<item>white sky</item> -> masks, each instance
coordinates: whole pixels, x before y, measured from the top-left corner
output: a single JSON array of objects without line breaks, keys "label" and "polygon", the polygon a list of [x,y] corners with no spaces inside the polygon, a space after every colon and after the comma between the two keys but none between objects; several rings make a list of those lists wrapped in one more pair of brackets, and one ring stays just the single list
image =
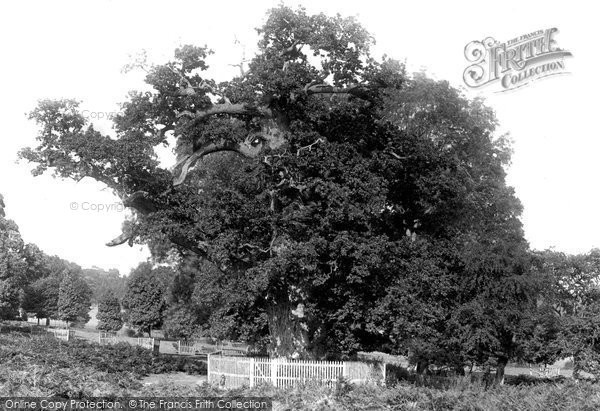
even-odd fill
[{"label": "white sky", "polygon": [[[115,204],[119,200],[93,180],[79,182],[55,180],[48,176],[33,178],[28,164],[16,164],[16,153],[21,147],[35,145],[36,128],[25,116],[41,98],[76,98],[83,101],[83,107],[94,112],[116,112],[128,90],[142,87],[141,74],[120,74],[130,55],[145,48],[154,62],[165,62],[179,44],[209,45],[217,53],[209,60],[215,77],[223,81],[238,70],[227,65],[240,61],[241,47],[233,45],[235,37],[246,44],[249,56],[257,40],[255,28],[261,25],[267,9],[278,5],[279,0],[202,2],[100,1],[91,2],[69,1],[10,2],[0,5],[0,80],[3,97],[0,103],[0,191],[5,197],[7,216],[17,222],[24,240],[38,244],[46,253],[59,255],[83,266],[117,267],[124,274],[148,256],[141,246],[108,248],[103,244],[119,234],[124,212],[115,210],[100,212],[81,210],[95,204]],[[309,11],[356,16],[377,39],[376,56],[384,54],[406,61],[411,72],[425,67],[430,74],[460,87],[467,62],[462,51],[468,42],[490,36],[503,41],[544,28],[558,27],[557,45],[572,52],[575,57],[565,60],[569,75],[551,77],[512,92],[496,94],[491,89],[467,90],[470,96],[483,95],[495,110],[504,130],[511,132],[515,152],[509,178],[524,206],[523,223],[532,248],[554,247],[565,252],[583,252],[600,245],[600,197],[596,188],[600,165],[596,160],[600,146],[597,128],[599,85],[596,68],[600,67],[593,2],[536,1],[468,2],[419,1],[421,2],[347,1],[303,1]],[[102,131],[110,132],[110,122],[94,122]],[[80,210],[69,209],[74,202]]]}]

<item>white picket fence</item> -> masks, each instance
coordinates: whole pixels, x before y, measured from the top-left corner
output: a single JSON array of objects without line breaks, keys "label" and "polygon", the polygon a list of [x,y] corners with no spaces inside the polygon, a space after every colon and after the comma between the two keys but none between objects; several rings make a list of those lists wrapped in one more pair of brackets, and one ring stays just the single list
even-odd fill
[{"label": "white picket fence", "polygon": [[530,365],[529,374],[530,375],[534,375],[534,374],[541,377],[550,377],[559,376],[560,374],[560,368],[552,367],[548,367],[540,366],[538,371],[534,370],[533,370],[531,366]]},{"label": "white picket fence", "polygon": [[197,355],[220,354],[227,356],[245,356],[249,353],[250,349],[249,345],[243,343],[229,342],[230,341],[215,343],[217,342],[208,343],[200,341],[187,342],[177,341],[177,352],[181,355]]},{"label": "white picket fence", "polygon": [[99,344],[101,345],[116,344],[117,342],[117,334],[114,332],[100,332],[99,335]]},{"label": "white picket fence", "polygon": [[227,357],[219,355],[208,355],[208,383],[215,383],[228,388],[247,386],[253,387],[259,385],[270,384],[276,387],[289,387],[305,383],[314,383],[320,385],[331,385],[341,378],[347,379],[351,382],[358,383],[385,381],[385,364],[341,361],[308,361],[284,359]]},{"label": "white picket fence", "polygon": [[177,344],[177,353],[181,355],[206,355],[213,352],[217,350],[212,350],[199,344],[193,342],[189,343],[178,341]]},{"label": "white picket fence", "polygon": [[143,348],[151,350],[154,350],[154,343],[155,339],[153,338],[148,338],[141,337],[137,338],[137,345]]},{"label": "white picket fence", "polygon": [[53,329],[51,332],[54,334],[55,338],[66,341],[72,340],[74,338],[75,334],[74,330],[64,329]]},{"label": "white picket fence", "polygon": [[177,343],[177,353],[183,355],[195,355],[197,351],[195,344],[191,343],[183,343],[179,340]]},{"label": "white picket fence", "polygon": [[[60,320],[50,319],[48,325],[51,327],[67,327],[67,323],[63,321]],[[35,317],[28,317],[27,320],[28,323],[37,324],[39,320]],[[46,318],[40,318],[39,321],[40,325],[45,326],[46,324]]]}]

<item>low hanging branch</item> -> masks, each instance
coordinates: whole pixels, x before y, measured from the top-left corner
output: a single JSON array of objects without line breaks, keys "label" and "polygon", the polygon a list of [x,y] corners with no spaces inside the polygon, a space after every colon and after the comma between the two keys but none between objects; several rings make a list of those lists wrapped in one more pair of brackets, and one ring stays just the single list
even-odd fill
[{"label": "low hanging branch", "polygon": [[[164,207],[159,204],[152,199],[146,191],[138,191],[123,200],[123,205],[127,207],[132,208],[142,215],[147,215],[159,211]],[[204,241],[195,242],[181,235],[167,235],[170,241],[179,246],[194,253],[200,257],[206,258],[208,251],[208,244]],[[121,245],[129,241],[130,246],[136,233],[135,229],[136,225],[134,220],[131,224],[127,225],[119,236],[105,244],[110,247]]]},{"label": "low hanging branch", "polygon": [[[123,205],[126,207],[132,208],[142,215],[146,215],[156,211],[160,208],[153,200],[149,198],[148,193],[143,191],[138,191],[123,199]],[[105,244],[110,247],[112,247],[121,245],[129,241],[131,246],[131,242],[135,234],[134,229],[135,223],[133,220],[131,224],[127,225],[119,236]]]},{"label": "low hanging branch", "polygon": [[121,245],[133,239],[134,235],[133,228],[133,222],[132,224],[126,227],[120,235],[107,243],[106,242],[106,246],[111,247],[113,247]]}]

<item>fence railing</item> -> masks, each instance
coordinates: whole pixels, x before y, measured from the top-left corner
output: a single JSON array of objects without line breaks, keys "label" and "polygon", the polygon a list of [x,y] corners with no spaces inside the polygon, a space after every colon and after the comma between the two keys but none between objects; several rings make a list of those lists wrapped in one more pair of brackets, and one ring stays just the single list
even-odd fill
[{"label": "fence railing", "polygon": [[204,355],[221,353],[226,356],[247,356],[251,348],[245,343],[225,342],[218,343],[214,342],[200,342],[202,341],[186,342],[178,341],[176,346],[178,354],[185,355]]},{"label": "fence railing", "polygon": [[216,353],[217,351],[214,346],[207,346],[200,344],[192,342],[185,342],[177,341],[177,353],[181,355],[207,355],[212,353]]},{"label": "fence railing", "polygon": [[138,337],[136,345],[137,345],[143,348],[151,350],[154,350],[155,339],[154,338],[150,338]]},{"label": "fence railing", "polygon": [[[48,319],[48,325],[52,327],[67,327],[68,324],[64,321],[52,319]],[[27,322],[29,323],[36,324],[38,323],[38,318],[37,318],[33,316],[27,318]],[[40,325],[46,325],[47,318],[40,318],[39,321]]]},{"label": "fence railing", "polygon": [[356,383],[365,383],[371,381],[385,381],[385,364],[377,363],[367,363],[342,361],[307,361],[283,359],[229,357],[218,355],[208,355],[208,383],[215,383],[228,388],[247,386],[253,387],[259,385],[268,384],[278,387],[289,387],[309,382],[321,385],[331,385],[340,378],[344,378]]},{"label": "fence railing", "polygon": [[225,356],[246,356],[250,353],[250,348],[248,344],[229,341],[225,341],[217,344],[217,350],[221,352]]},{"label": "fence railing", "polygon": [[64,329],[53,329],[52,331],[55,337],[56,338],[61,340],[68,341],[72,340],[74,338],[75,334],[74,330]]},{"label": "fence railing", "polygon": [[561,368],[540,366],[539,370],[535,370],[530,367],[529,371],[529,375],[534,375],[545,377],[552,377],[559,376],[560,374],[560,369]]},{"label": "fence railing", "polygon": [[99,341],[98,341],[100,345],[116,344],[117,342],[117,334],[114,332],[100,332],[99,335]]}]

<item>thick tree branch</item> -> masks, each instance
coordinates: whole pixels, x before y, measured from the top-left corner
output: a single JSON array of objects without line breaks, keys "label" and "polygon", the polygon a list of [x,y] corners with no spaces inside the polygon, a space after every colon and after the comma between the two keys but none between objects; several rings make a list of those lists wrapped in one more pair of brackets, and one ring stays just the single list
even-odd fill
[{"label": "thick tree branch", "polygon": [[117,182],[103,175],[102,170],[98,167],[94,165],[87,162],[82,161],[82,164],[88,168],[87,172],[82,178],[86,176],[90,177],[98,181],[104,183],[108,187],[116,191]]},{"label": "thick tree branch", "polygon": [[311,82],[304,87],[304,91],[309,95],[318,94],[348,94],[365,100],[369,100],[369,96],[368,93],[369,89],[363,86],[358,85],[347,87],[337,87],[329,85],[325,83],[319,83]]},{"label": "thick tree branch", "polygon": [[390,155],[399,160],[405,160],[410,158],[411,157],[405,156],[401,156],[392,151],[387,151],[386,153]]},{"label": "thick tree branch", "polygon": [[106,242],[106,246],[111,247],[113,247],[121,245],[127,242],[133,238],[133,234],[132,231],[128,230],[124,230],[120,235],[107,243]]},{"label": "thick tree branch", "polygon": [[208,91],[215,94],[214,90],[207,82],[203,80],[198,86],[194,86],[184,74],[179,70],[171,66],[167,66],[170,70],[180,78],[181,82],[180,88],[178,94],[181,95],[193,95],[200,91],[204,92]]},{"label": "thick tree branch", "polygon": [[301,45],[299,40],[295,40],[290,46],[280,51],[279,55],[282,57],[291,57],[293,60],[301,55],[300,49],[305,45]]},{"label": "thick tree branch", "polygon": [[244,248],[253,250],[257,250],[261,252],[262,253],[268,253],[270,252],[270,248],[265,249],[261,248],[258,246],[248,243],[244,243],[239,246],[238,249],[244,249]]},{"label": "thick tree branch", "polygon": [[323,143],[326,141],[322,138],[318,138],[317,140],[310,144],[309,145],[298,148],[296,155],[300,157],[301,151],[306,149],[309,151],[311,151],[313,146],[319,143]]},{"label": "thick tree branch", "polygon": [[194,113],[186,110],[177,114],[177,118],[185,117],[189,117],[197,121],[213,115],[221,114],[240,115],[249,115],[260,116],[269,118],[273,116],[272,112],[269,108],[261,106],[254,106],[246,104],[216,104],[205,110],[199,110]]},{"label": "thick tree branch", "polygon": [[164,140],[165,138],[166,133],[170,131],[174,131],[174,125],[167,125],[156,133],[155,135],[155,139],[157,139]]}]

